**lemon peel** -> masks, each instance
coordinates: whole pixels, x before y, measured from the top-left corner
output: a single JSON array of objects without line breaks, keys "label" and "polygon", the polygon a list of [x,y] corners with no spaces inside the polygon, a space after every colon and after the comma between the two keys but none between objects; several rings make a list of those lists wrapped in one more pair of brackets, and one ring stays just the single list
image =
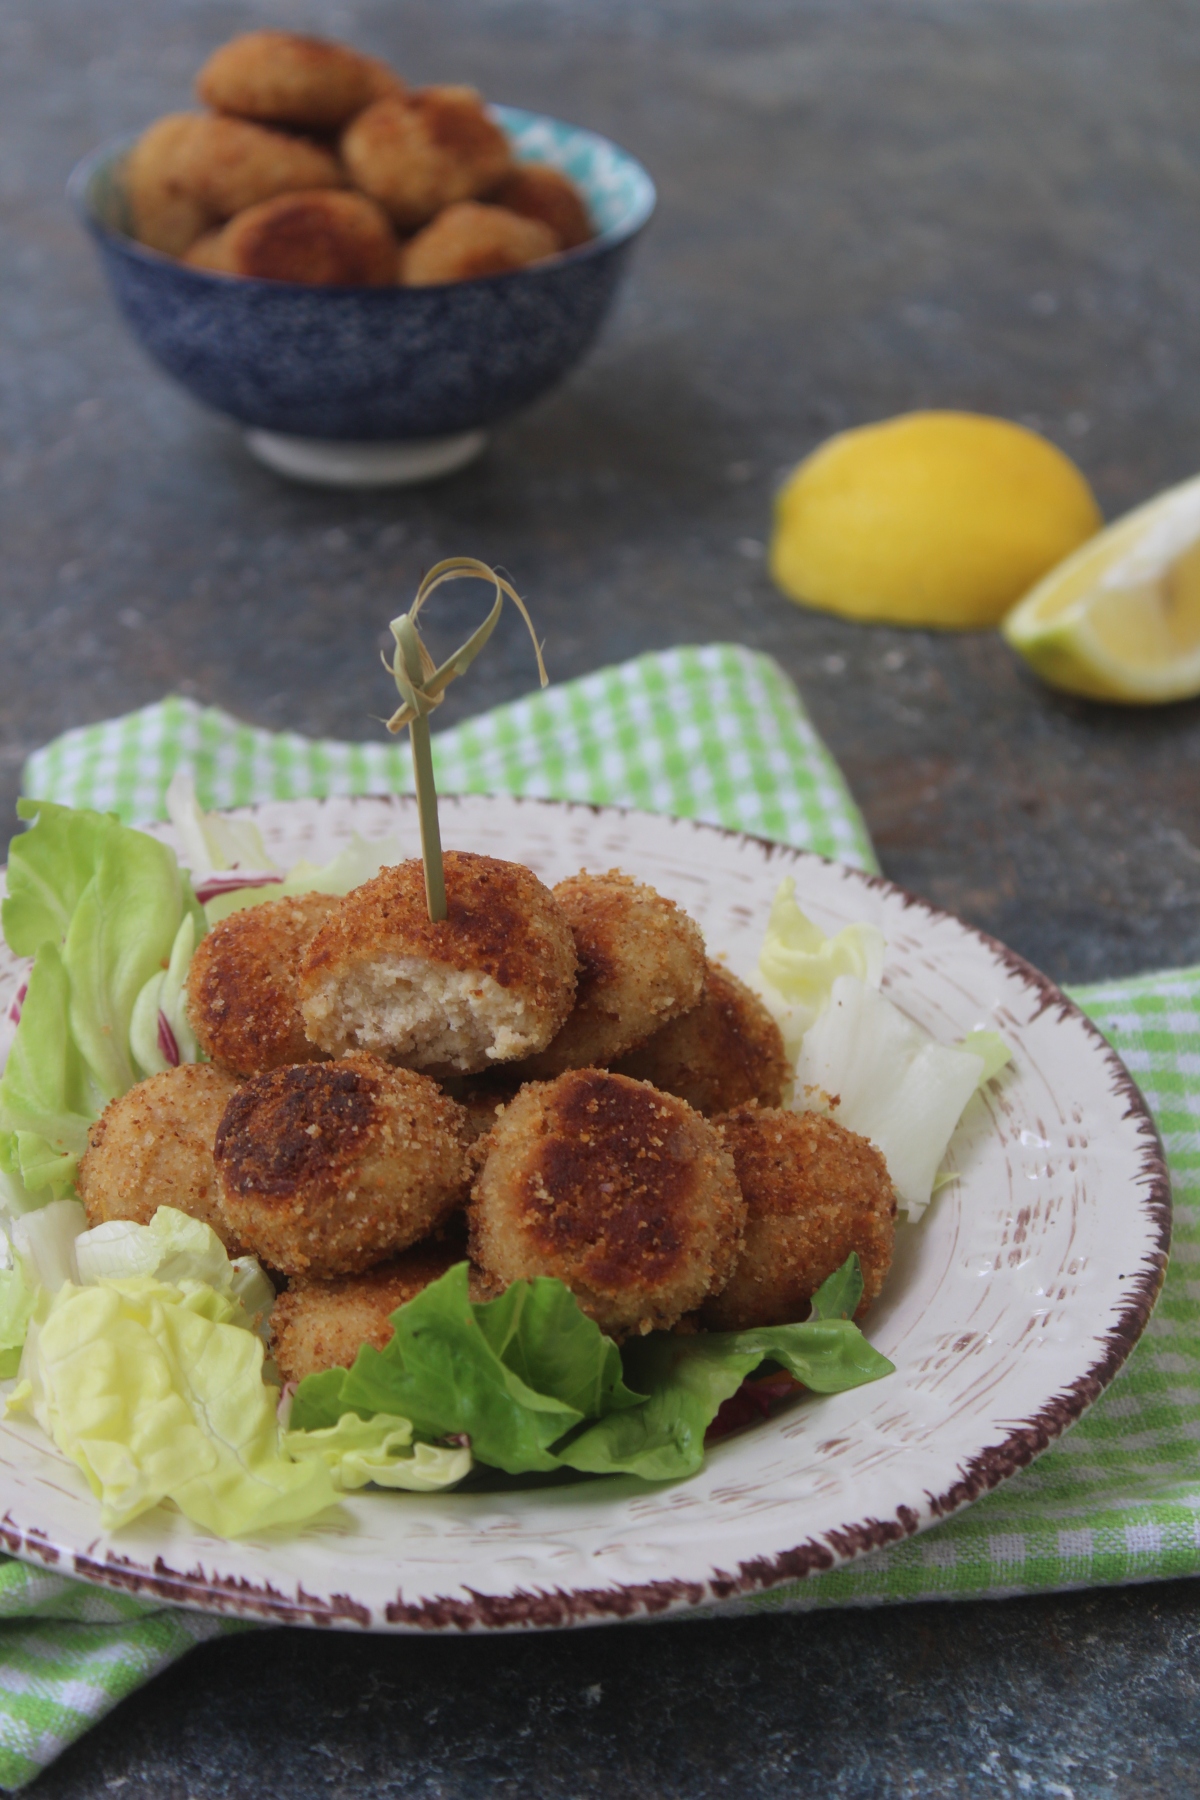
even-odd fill
[{"label": "lemon peel", "polygon": [[823,444],[799,465],[779,492],[769,558],[769,573],[786,596],[801,604],[859,619],[949,629],[991,628],[1048,571],[1099,530],[1104,521],[1087,481],[1065,454],[1035,432],[1006,420],[966,412],[922,411],[840,433]]},{"label": "lemon peel", "polygon": [[1039,582],[1005,620],[1002,629],[1006,640],[1048,684],[1090,698],[1125,704],[1162,704],[1200,695],[1200,476],[1168,490],[1119,519]]}]

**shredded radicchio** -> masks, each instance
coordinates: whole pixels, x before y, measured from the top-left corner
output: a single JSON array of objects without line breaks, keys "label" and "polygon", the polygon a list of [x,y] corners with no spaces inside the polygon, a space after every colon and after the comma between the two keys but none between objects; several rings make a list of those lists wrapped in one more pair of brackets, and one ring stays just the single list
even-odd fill
[{"label": "shredded radicchio", "polygon": [[13,1024],[19,1024],[22,1010],[22,1006],[28,992],[28,982],[24,982],[20,987],[9,1009],[9,1018]]},{"label": "shredded radicchio", "polygon": [[165,1061],[172,1067],[178,1067],[181,1060],[178,1044],[170,1023],[161,1008],[158,1013],[157,1045]]},{"label": "shredded radicchio", "polygon": [[194,890],[197,900],[202,906],[215,897],[239,890],[281,884],[285,878],[281,873],[244,874],[235,870],[224,873],[211,875],[195,884]]},{"label": "shredded radicchio", "polygon": [[776,1371],[764,1377],[748,1378],[732,1396],[722,1403],[706,1434],[706,1444],[769,1416],[773,1405],[799,1391],[802,1385],[784,1371]]}]

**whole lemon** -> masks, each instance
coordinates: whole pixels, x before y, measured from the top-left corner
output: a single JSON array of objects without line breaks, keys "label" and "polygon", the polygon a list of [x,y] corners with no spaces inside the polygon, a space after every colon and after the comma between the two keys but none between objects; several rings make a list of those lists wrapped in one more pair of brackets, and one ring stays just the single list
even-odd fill
[{"label": "whole lemon", "polygon": [[922,411],[837,434],[805,459],[790,476],[778,496],[769,565],[773,579],[790,599],[857,619],[946,628],[983,628],[995,625],[1038,579],[1099,529],[1104,521],[1087,481],[1067,456],[1034,431],[1002,419],[962,412]]}]

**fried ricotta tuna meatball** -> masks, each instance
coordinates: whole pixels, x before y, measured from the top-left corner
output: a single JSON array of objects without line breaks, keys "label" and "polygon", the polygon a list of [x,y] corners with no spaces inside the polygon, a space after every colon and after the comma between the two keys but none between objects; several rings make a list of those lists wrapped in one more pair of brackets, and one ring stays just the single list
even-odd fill
[{"label": "fried ricotta tuna meatball", "polygon": [[413,231],[451,203],[478,198],[496,185],[511,165],[512,157],[507,137],[488,115],[480,95],[470,87],[441,86],[422,89],[407,98],[387,96],[366,107],[351,123],[341,139],[341,154],[355,186],[379,201],[399,228]]},{"label": "fried ricotta tuna meatball", "polygon": [[327,1276],[361,1271],[427,1237],[464,1201],[469,1174],[461,1109],[429,1079],[360,1054],[333,1064],[306,1064],[273,1070],[249,1080],[230,1100],[217,1131],[214,1152],[225,1213],[242,1240],[270,1266],[285,1274]]},{"label": "fried ricotta tuna meatball", "polygon": [[234,912],[207,932],[196,947],[188,972],[187,1009],[189,1022],[204,1052],[214,1063],[245,1078],[278,1067],[319,1059],[322,1053],[305,1035],[296,986],[297,969],[303,951],[339,904],[338,897],[315,893],[250,906]]},{"label": "fried ricotta tuna meatball", "polygon": [[779,1107],[792,1071],[777,1024],[756,994],[720,964],[709,960],[700,1005],[674,1019],[613,1066],[618,1071],[679,1096],[705,1115],[726,1112],[753,1099],[765,1107]]},{"label": "fried ricotta tuna meatball", "polygon": [[215,214],[196,193],[186,177],[191,165],[189,147],[200,121],[199,114],[185,113],[162,117],[143,132],[124,161],[123,181],[133,235],[140,243],[170,256],[180,257],[214,224]]},{"label": "fried ricotta tuna meatball", "polygon": [[[213,119],[197,113],[176,113],[145,130],[126,161],[126,192],[130,198],[131,224],[143,243],[152,243],[146,232],[156,232],[160,239],[167,206],[179,201],[192,203],[194,220],[201,220],[199,232],[277,195],[320,187],[345,187],[345,174],[334,154],[318,145],[241,119]],[[182,239],[184,213],[178,211],[175,257],[189,247]],[[165,248],[161,240],[152,247]]]},{"label": "fried ricotta tuna meatball", "polygon": [[185,1064],[147,1078],[110,1103],[89,1132],[88,1146],[78,1167],[77,1189],[91,1227],[115,1218],[149,1225],[160,1205],[172,1206],[209,1225],[232,1254],[240,1254],[243,1246],[224,1213],[214,1161],[214,1141],[225,1107],[239,1087],[235,1079],[211,1064]]},{"label": "fried ricotta tuna meatball", "polygon": [[745,1208],[731,1157],[718,1130],[684,1102],[625,1077],[592,1068],[568,1072],[550,1083],[526,1085],[498,1118],[486,1142],[487,1157],[475,1183],[469,1212],[472,1260],[497,1287],[542,1275],[558,1277],[571,1289],[582,1309],[615,1338],[670,1326],[726,1280],[741,1247]]},{"label": "fried ricotta tuna meatball", "polygon": [[277,1301],[271,1315],[272,1350],[284,1380],[298,1382],[310,1374],[335,1367],[348,1368],[364,1343],[382,1351],[393,1338],[391,1314],[466,1257],[461,1244],[430,1240],[360,1274],[324,1279],[297,1279]]},{"label": "fried ricotta tuna meatball", "polygon": [[552,230],[539,220],[522,217],[499,206],[465,201],[446,206],[436,218],[402,247],[399,265],[401,283],[411,286],[435,285],[505,273],[536,263],[558,253],[559,243]]},{"label": "fried ricotta tuna meatball", "polygon": [[707,1329],[732,1330],[803,1321],[816,1288],[843,1264],[852,1251],[858,1253],[865,1287],[856,1316],[861,1317],[879,1293],[893,1257],[896,1197],[882,1154],[868,1141],[822,1115],[748,1106],[736,1109],[719,1121],[733,1158],[747,1207],[745,1246],[726,1285],[703,1305],[698,1321]]},{"label": "fried ricotta tuna meatball", "polygon": [[581,873],[558,884],[553,892],[570,922],[580,966],[574,1009],[549,1048],[521,1065],[526,1078],[549,1078],[569,1068],[605,1067],[654,1034],[671,1019],[694,1008],[701,1000],[706,968],[703,939],[698,927],[678,905],[616,869],[603,874]]},{"label": "fried ricotta tuna meatball", "polygon": [[267,124],[320,132],[337,130],[363,108],[385,93],[404,93],[404,83],[384,64],[329,40],[269,28],[243,34],[218,47],[202,68],[195,84],[198,97],[214,110]]},{"label": "fried ricotta tuna meatball", "polygon": [[546,225],[554,233],[559,250],[569,250],[589,241],[595,233],[582,195],[570,178],[556,169],[544,164],[520,164],[513,169],[487,197],[492,204]]},{"label": "fried ricotta tuna meatball", "polygon": [[204,235],[183,258],[193,266],[228,275],[322,285],[381,286],[394,283],[397,253],[396,239],[384,212],[364,195],[318,190],[282,195],[241,211],[218,232]]},{"label": "fried ricotta tuna meatball", "polygon": [[388,868],[346,896],[306,950],[298,977],[305,1028],[312,1041],[335,1056],[353,1049],[373,1051],[398,1064],[443,1074],[472,1073],[546,1046],[569,1014],[574,994],[576,955],[570,925],[554,896],[527,867],[478,854],[449,851],[444,857],[448,918],[435,924],[428,918],[423,866],[419,858]]}]

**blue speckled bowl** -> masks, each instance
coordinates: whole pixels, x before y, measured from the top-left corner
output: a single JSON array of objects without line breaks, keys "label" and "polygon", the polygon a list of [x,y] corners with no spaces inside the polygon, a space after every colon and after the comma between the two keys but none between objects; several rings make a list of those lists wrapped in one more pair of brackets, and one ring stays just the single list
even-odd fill
[{"label": "blue speckled bowl", "polygon": [[536,114],[499,106],[493,112],[511,138],[518,159],[562,168],[582,187],[599,233],[593,241],[545,264],[498,276],[426,288],[335,288],[216,276],[184,265],[137,244],[130,236],[119,171],[131,138],[104,146],[77,165],[68,191],[96,242],[117,301],[140,344],[197,399],[255,429],[325,440],[386,441],[425,439],[478,429],[523,408],[557,383],[589,348],[608,310],[633,243],[653,211],[656,193],[648,174],[633,158],[597,134]]}]

